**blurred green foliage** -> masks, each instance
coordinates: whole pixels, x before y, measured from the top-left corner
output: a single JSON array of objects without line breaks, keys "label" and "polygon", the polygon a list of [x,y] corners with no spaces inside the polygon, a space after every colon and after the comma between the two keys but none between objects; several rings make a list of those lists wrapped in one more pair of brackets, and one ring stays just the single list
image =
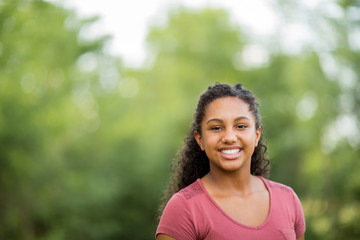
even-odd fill
[{"label": "blurred green foliage", "polygon": [[[272,166],[271,179],[293,186],[302,201],[307,221],[306,239],[360,239],[360,141],[359,137],[360,101],[360,45],[354,44],[352,32],[360,32],[360,8],[357,1],[332,2],[345,15],[337,19],[320,12],[317,18],[311,18],[313,30],[321,36],[325,33],[322,44],[329,44],[331,48],[308,48],[295,55],[280,50],[279,39],[271,39],[264,45],[269,57],[262,64],[247,64],[246,53],[253,44],[251,35],[233,23],[225,10],[207,9],[194,10],[183,8],[170,9],[167,24],[152,26],[148,34],[149,62],[145,68],[127,69],[120,60],[103,52],[108,36],[87,40],[81,33],[97,19],[79,19],[74,12],[41,0],[2,0],[0,7],[0,239],[153,239],[157,223],[157,208],[161,194],[170,176],[169,165],[187,132],[199,94],[209,85],[217,82],[242,83],[259,97]],[[278,13],[287,16],[294,14],[294,1],[279,1]]]}]

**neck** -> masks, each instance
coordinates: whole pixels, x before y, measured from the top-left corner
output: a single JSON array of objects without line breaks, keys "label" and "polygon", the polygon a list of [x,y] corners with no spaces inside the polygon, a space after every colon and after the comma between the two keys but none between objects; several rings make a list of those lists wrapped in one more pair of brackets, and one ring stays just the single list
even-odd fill
[{"label": "neck", "polygon": [[227,174],[212,172],[211,170],[202,180],[214,189],[218,189],[220,191],[224,193],[236,193],[242,195],[246,195],[250,194],[254,192],[255,181],[255,177],[251,175],[249,171],[242,173],[235,172],[233,173],[225,173]]}]

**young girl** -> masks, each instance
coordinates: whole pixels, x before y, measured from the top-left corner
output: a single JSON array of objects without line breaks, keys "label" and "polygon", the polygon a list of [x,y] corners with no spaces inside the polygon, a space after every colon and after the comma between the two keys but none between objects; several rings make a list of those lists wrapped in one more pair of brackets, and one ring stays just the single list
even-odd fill
[{"label": "young girl", "polygon": [[297,196],[291,188],[264,178],[268,173],[269,167],[269,160],[265,158],[266,147],[263,140],[258,105],[254,95],[239,84],[232,86],[224,84],[216,84],[209,87],[200,97],[191,128],[184,145],[180,152],[173,179],[164,197],[164,208],[156,234],[156,240],[166,240],[170,239],[183,240],[232,240],[236,239],[257,240],[287,240],[304,239],[305,227],[305,221],[301,204]]}]

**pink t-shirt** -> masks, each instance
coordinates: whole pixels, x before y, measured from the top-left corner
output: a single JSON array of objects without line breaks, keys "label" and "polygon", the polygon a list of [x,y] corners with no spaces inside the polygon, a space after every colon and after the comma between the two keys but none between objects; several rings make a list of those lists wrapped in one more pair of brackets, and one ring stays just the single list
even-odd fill
[{"label": "pink t-shirt", "polygon": [[156,235],[163,233],[168,235],[178,240],[232,240],[236,239],[243,240],[294,240],[302,236],[305,232],[305,220],[301,204],[295,192],[289,187],[260,177],[268,189],[270,198],[270,207],[267,219],[260,225],[256,227],[247,226],[234,220],[225,213],[215,202],[210,196],[199,179],[187,187],[174,194],[165,207],[164,211],[157,229]]}]

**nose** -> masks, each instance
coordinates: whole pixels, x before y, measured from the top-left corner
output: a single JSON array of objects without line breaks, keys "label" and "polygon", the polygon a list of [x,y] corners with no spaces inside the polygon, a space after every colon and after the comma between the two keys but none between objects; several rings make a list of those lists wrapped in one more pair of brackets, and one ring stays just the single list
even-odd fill
[{"label": "nose", "polygon": [[231,144],[237,141],[237,137],[235,131],[234,133],[233,129],[229,129],[225,131],[224,134],[223,139],[222,137],[222,142],[225,143]]}]

